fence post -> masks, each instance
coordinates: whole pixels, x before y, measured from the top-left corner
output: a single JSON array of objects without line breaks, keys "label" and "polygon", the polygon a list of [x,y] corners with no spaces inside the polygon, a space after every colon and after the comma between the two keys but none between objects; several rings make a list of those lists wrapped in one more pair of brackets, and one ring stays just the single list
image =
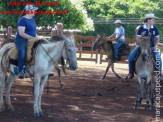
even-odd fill
[{"label": "fence post", "polygon": [[63,34],[63,24],[61,23],[57,23],[57,34],[60,38]]},{"label": "fence post", "polygon": [[96,63],[98,63],[98,49],[96,49]]},{"label": "fence post", "polygon": [[10,26],[8,26],[8,30],[7,37],[9,39],[11,39],[12,31],[12,27]]},{"label": "fence post", "polygon": [[[79,53],[79,58],[81,58],[81,54],[82,56],[81,52]],[[82,47],[80,47],[80,51],[83,51],[82,50]],[[82,42],[79,43],[82,44]]]},{"label": "fence post", "polygon": [[100,64],[102,64],[102,61],[103,53],[102,49],[100,49]]},{"label": "fence post", "polygon": [[56,29],[52,29],[51,32],[51,37],[55,36],[57,34],[57,30]]}]

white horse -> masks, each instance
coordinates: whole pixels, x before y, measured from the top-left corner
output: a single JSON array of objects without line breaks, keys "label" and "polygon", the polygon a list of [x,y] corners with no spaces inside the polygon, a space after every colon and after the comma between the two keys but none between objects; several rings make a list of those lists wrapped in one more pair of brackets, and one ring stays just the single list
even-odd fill
[{"label": "white horse", "polygon": [[[67,37],[63,36],[64,41],[57,41],[45,44],[41,44],[37,46],[36,50],[35,59],[34,57],[35,62],[34,65],[31,66],[27,68],[30,73],[34,75],[33,81],[34,87],[34,104],[33,109],[34,107],[34,116],[42,116],[43,114],[41,107],[41,99],[45,83],[47,80],[48,76],[57,60],[60,59],[63,54],[64,49],[65,50],[69,64],[69,69],[71,70],[75,70],[78,68],[77,65],[77,60],[76,55],[77,47],[76,49],[74,38],[72,34],[71,34],[70,38],[65,38]],[[8,64],[11,66],[7,66],[7,62],[9,54],[9,49],[15,45],[12,43],[7,43],[9,44],[5,44],[0,50],[0,68],[1,72],[0,89],[0,110],[1,112],[5,110],[4,107],[3,94],[4,86],[6,89],[6,103],[9,111],[14,111],[14,109],[12,105],[11,106],[10,95],[10,89],[12,85],[12,84],[15,80],[17,75],[15,75],[13,71],[12,72],[13,66],[12,64]],[[7,78],[6,74],[10,69],[9,77]]]}]

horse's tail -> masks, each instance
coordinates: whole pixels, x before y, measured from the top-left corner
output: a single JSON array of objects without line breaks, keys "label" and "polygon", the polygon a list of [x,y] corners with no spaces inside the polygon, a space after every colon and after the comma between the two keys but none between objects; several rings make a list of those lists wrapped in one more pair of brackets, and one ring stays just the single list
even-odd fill
[{"label": "horse's tail", "polygon": [[6,73],[8,69],[9,61],[8,63],[9,50],[16,44],[12,43],[8,43],[6,44],[1,48],[0,49],[0,71],[1,75],[2,73]]}]

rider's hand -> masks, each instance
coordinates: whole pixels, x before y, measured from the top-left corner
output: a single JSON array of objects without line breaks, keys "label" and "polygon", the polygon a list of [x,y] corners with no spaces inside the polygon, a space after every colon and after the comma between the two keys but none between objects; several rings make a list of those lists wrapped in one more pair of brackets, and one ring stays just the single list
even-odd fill
[{"label": "rider's hand", "polygon": [[117,42],[113,41],[112,40],[112,44],[115,44]]},{"label": "rider's hand", "polygon": [[141,43],[138,41],[135,43],[138,45]]},{"label": "rider's hand", "polygon": [[154,51],[157,51],[158,50],[158,46],[154,46]]}]

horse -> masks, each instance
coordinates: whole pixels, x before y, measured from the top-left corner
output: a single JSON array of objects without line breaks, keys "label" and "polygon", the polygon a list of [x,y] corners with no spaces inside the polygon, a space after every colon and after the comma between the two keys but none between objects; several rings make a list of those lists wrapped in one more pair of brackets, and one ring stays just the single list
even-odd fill
[{"label": "horse", "polygon": [[[105,41],[108,39],[103,36],[105,35],[98,35],[95,39],[93,43],[93,50],[96,50],[98,47],[98,50],[101,46],[102,48],[106,54],[107,56],[108,63],[105,73],[101,78],[100,80],[106,79],[105,78],[107,73],[110,67],[111,67],[113,72],[118,78],[123,79],[123,78],[116,73],[114,69],[114,62],[112,62],[113,56],[113,52],[112,45],[113,47],[113,42],[109,41]],[[122,50],[128,53],[128,54],[124,56],[123,54],[120,59],[121,61],[129,59],[128,58],[128,56],[131,50],[134,49],[135,45],[129,45],[130,50],[125,51],[125,49]],[[119,50],[121,48],[120,46]],[[125,80],[127,78],[126,76]]]},{"label": "horse", "polygon": [[[33,77],[34,91],[34,103],[33,107],[34,111],[34,116],[36,117],[43,116],[43,113],[41,107],[41,99],[45,83],[47,79],[49,74],[56,63],[61,57],[63,53],[64,49],[65,50],[67,57],[68,62],[69,60],[69,69],[74,71],[75,70],[78,68],[77,63],[76,53],[77,49],[75,45],[75,41],[67,38],[63,35],[63,39],[62,41],[58,41],[47,43],[42,43],[37,46],[36,49],[34,60],[34,64],[26,68],[28,69],[25,70],[29,71],[30,74],[33,74],[34,78]],[[0,89],[0,110],[2,113],[5,109],[4,107],[3,94],[4,86],[6,89],[6,99],[7,109],[10,111],[14,111],[14,109],[11,103],[10,98],[10,91],[12,84],[15,80],[17,76],[12,70],[12,64],[7,65],[9,64],[7,63],[8,61],[9,51],[14,45],[14,43],[6,43],[0,50],[0,68],[1,72]],[[9,71],[10,69],[9,77],[7,77],[7,71]]]},{"label": "horse", "polygon": [[[64,74],[66,75],[66,70],[65,72],[66,68],[65,70],[66,67],[64,59],[65,60],[67,61],[67,57],[64,49],[63,54],[63,56],[61,58],[58,62],[58,63],[54,65],[54,67],[57,72],[58,76],[58,79],[61,89],[64,85],[61,78],[61,72],[60,68],[58,64],[61,64],[61,68],[62,68]],[[6,37],[1,41],[0,48],[4,46],[5,44],[10,43],[14,43],[15,38],[13,37],[10,39]],[[60,37],[55,35],[56,36],[51,37],[49,41],[51,42],[52,41],[57,41],[63,39],[61,38]],[[70,34],[71,36],[66,37],[71,40],[75,40],[72,32]],[[53,76],[53,74],[49,74],[48,81],[47,80],[47,85],[49,85],[49,80],[50,76]],[[49,91],[49,86],[47,86],[47,93],[49,92],[48,89]]]},{"label": "horse", "polygon": [[[151,34],[147,35],[149,36],[144,36],[142,33],[140,44],[140,54],[137,60],[136,59],[135,68],[135,72],[137,75],[137,90],[136,101],[134,107],[134,109],[138,109],[141,104],[142,98],[143,100],[144,88],[144,82],[146,82],[146,106],[147,110],[151,110],[154,105],[154,73],[154,60],[150,46],[150,40]],[[151,103],[152,105],[150,107],[149,101],[149,97],[150,89],[151,87]]]}]

